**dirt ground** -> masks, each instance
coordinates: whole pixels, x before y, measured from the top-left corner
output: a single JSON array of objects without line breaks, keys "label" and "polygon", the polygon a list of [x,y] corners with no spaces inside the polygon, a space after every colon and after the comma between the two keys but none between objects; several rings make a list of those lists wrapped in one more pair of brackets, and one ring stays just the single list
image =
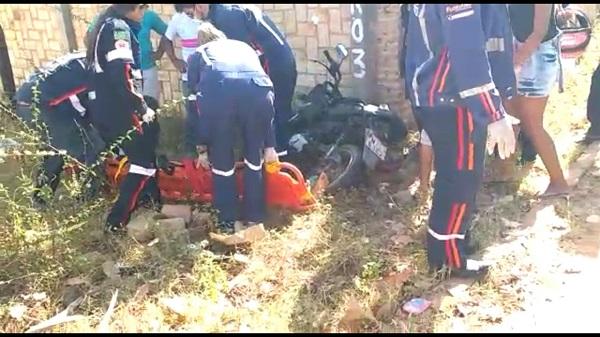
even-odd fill
[{"label": "dirt ground", "polygon": [[573,164],[586,171],[574,190],[569,200],[550,200],[534,204],[520,221],[512,221],[502,218],[504,225],[499,242],[486,249],[484,258],[498,263],[489,280],[483,285],[474,285],[467,289],[470,283],[456,282],[448,286],[449,290],[440,298],[440,308],[443,318],[436,323],[435,331],[460,332],[598,332],[595,310],[589,310],[600,298],[600,292],[597,288],[600,274],[600,196],[597,192],[600,185],[600,169],[599,143],[587,149],[588,161],[582,160]]},{"label": "dirt ground", "polygon": [[[20,164],[8,161],[0,169],[0,332],[24,332],[67,309],[71,320],[43,329],[58,332],[474,332],[597,331],[595,303],[599,303],[600,255],[600,143],[584,148],[575,142],[586,130],[585,107],[591,74],[600,57],[600,25],[596,29],[585,56],[567,66],[566,93],[551,93],[545,123],[554,140],[571,184],[576,186],[569,200],[537,200],[534,195],[545,188],[547,177],[540,159],[524,179],[516,184],[486,185],[479,194],[479,211],[474,220],[474,239],[480,246],[478,256],[496,263],[488,279],[474,284],[459,279],[440,283],[428,276],[424,243],[428,204],[417,204],[406,189],[415,172],[414,161],[397,181],[372,176],[367,187],[323,198],[320,207],[308,213],[292,215],[277,212],[265,226],[267,237],[250,245],[224,249],[207,238],[208,227],[189,231],[185,244],[164,240],[142,244],[130,239],[103,236],[101,226],[113,195],[104,196],[88,205],[77,204],[66,196],[61,209],[38,214],[25,205],[30,195],[23,178],[15,179]],[[401,307],[415,297],[432,301],[431,307],[421,314],[407,314]],[[166,115],[165,130],[178,129],[177,118]],[[176,131],[164,144],[178,143]],[[192,205],[205,212],[204,206]],[[69,189],[62,187],[65,196]]]}]

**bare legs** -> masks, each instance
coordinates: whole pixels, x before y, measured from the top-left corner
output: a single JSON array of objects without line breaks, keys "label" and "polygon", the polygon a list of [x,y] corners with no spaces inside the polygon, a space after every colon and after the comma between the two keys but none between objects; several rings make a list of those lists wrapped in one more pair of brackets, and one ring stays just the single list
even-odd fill
[{"label": "bare legs", "polygon": [[568,193],[569,189],[562,170],[560,164],[553,140],[544,128],[543,123],[543,117],[548,97],[534,97],[518,96],[505,104],[506,111],[520,120],[522,129],[531,140],[536,150],[539,154],[547,170],[550,177],[550,183],[546,190],[541,196],[548,197]]}]

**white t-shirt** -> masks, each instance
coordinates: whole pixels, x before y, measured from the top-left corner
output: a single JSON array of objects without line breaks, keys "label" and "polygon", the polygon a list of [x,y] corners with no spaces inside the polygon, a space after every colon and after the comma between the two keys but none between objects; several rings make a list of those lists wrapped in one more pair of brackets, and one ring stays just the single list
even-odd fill
[{"label": "white t-shirt", "polygon": [[[182,54],[182,59],[187,62],[189,56],[194,53],[198,46],[198,29],[200,22],[200,20],[194,18],[190,18],[186,13],[175,13],[169,23],[164,36],[173,42],[176,37],[181,38]],[[182,80],[187,82],[187,72],[182,74]]]}]

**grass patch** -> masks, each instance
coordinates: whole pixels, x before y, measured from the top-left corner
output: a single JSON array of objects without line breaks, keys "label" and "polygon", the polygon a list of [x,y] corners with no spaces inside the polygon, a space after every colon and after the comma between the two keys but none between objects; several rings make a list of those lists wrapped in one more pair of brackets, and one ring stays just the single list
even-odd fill
[{"label": "grass patch", "polygon": [[[21,332],[54,315],[80,296],[83,300],[73,313],[85,316],[82,320],[52,327],[55,332],[96,331],[114,291],[119,290],[117,305],[108,325],[112,332],[336,332],[349,331],[372,332],[431,332],[443,330],[456,314],[443,309],[431,309],[419,316],[407,316],[399,310],[406,300],[421,296],[428,298],[438,291],[437,284],[428,274],[424,243],[428,206],[398,201],[393,185],[383,188],[377,186],[340,193],[333,198],[326,198],[318,209],[307,214],[276,217],[266,225],[270,236],[250,246],[227,250],[208,244],[183,245],[174,249],[162,244],[142,245],[127,238],[109,238],[101,233],[101,224],[113,195],[86,203],[78,203],[70,192],[78,181],[66,179],[50,211],[37,213],[30,206],[31,176],[40,159],[24,158],[20,161],[7,160],[1,177],[0,200],[1,222],[0,227],[0,329],[4,332]],[[550,133],[560,143],[585,129],[585,101],[591,73],[596,65],[593,54],[599,49],[597,31],[577,69],[566,80],[567,93],[551,95],[546,121]],[[482,249],[503,240],[505,220],[518,221],[532,206],[532,195],[538,189],[534,180],[546,175],[539,160],[529,176],[514,186],[488,187],[486,191],[501,196],[514,195],[513,200],[496,203],[493,209],[481,209],[474,222],[473,237]],[[509,291],[505,285],[515,283],[509,271],[517,263],[519,251],[506,255],[493,272],[490,280],[472,288],[471,296],[484,307],[501,303],[502,313],[481,313],[475,318],[490,321],[521,306],[522,294]],[[164,138],[161,142],[161,151],[169,155],[181,149],[181,113],[161,115]],[[563,162],[570,162],[583,150],[578,145],[558,148]],[[121,272],[120,276],[111,278],[107,261],[112,261]],[[11,126],[3,121],[2,134],[15,136]]]}]

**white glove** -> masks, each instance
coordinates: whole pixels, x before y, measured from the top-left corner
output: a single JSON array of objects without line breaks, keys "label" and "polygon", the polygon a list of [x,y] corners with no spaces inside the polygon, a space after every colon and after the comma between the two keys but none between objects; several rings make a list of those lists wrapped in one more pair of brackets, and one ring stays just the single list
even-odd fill
[{"label": "white glove", "polygon": [[516,142],[512,124],[509,118],[505,117],[488,125],[488,135],[487,146],[488,154],[492,154],[496,145],[498,145],[498,150],[500,158],[503,160],[511,156],[515,151]]},{"label": "white glove", "polygon": [[146,112],[142,117],[143,121],[147,123],[148,123],[152,122],[155,118],[155,111],[150,108],[147,108]]},{"label": "white glove", "polygon": [[201,167],[205,169],[206,170],[210,169],[210,162],[208,158],[208,153],[204,147],[197,146],[198,153],[198,157],[195,164],[196,168],[200,168]]},{"label": "white glove", "polygon": [[280,161],[279,160],[277,153],[273,147],[269,147],[271,148],[265,148],[264,151],[264,159],[266,163],[276,162]]}]

